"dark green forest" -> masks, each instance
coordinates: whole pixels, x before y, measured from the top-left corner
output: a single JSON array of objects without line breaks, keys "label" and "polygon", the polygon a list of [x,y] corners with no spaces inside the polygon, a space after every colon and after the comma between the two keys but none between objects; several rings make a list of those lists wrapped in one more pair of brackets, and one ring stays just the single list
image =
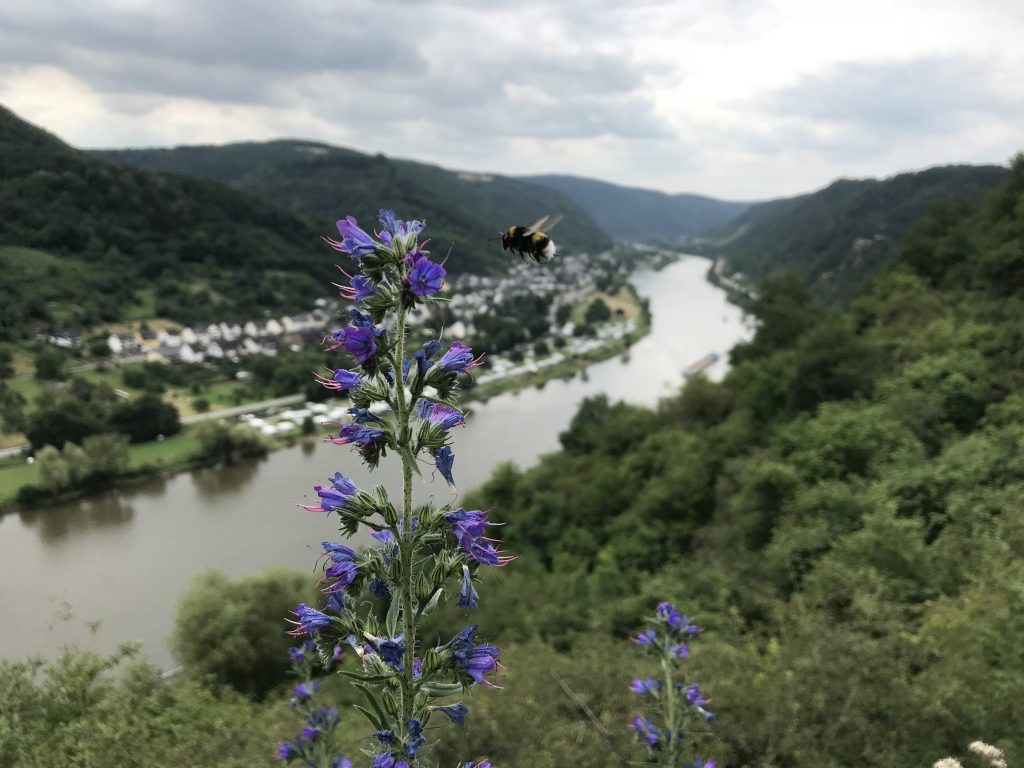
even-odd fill
[{"label": "dark green forest", "polygon": [[339,210],[350,213],[361,220],[375,217],[379,207],[415,212],[429,223],[434,253],[446,254],[449,249],[459,256],[451,262],[452,270],[485,274],[498,271],[506,262],[488,239],[514,224],[527,225],[546,215],[560,212],[564,217],[556,233],[560,250],[596,253],[612,247],[610,237],[583,208],[558,191],[525,181],[494,174],[457,172],[422,163],[368,154],[315,142],[281,140],[263,143],[242,143],[223,146],[195,146],[147,150],[111,150],[94,153],[106,159],[154,171],[181,173],[213,179],[292,211],[329,221],[337,218]]},{"label": "dark green forest", "polygon": [[710,254],[725,257],[731,271],[740,271],[755,281],[782,271],[794,271],[806,277],[820,296],[830,300],[850,301],[864,282],[896,258],[903,233],[935,204],[968,205],[1006,176],[1005,167],[961,165],[938,167],[918,172],[900,174],[887,179],[841,179],[817,192],[755,205],[711,232]]},{"label": "dark green forest", "polygon": [[[807,284],[789,275],[767,280],[751,310],[761,323],[753,340],[733,350],[731,371],[720,385],[697,377],[654,411],[595,398],[584,404],[561,439],[563,449],[529,471],[503,466],[465,506],[490,506],[517,561],[490,578],[475,619],[504,650],[505,689],[472,695],[466,728],[447,732],[431,758],[443,766],[486,753],[497,766],[625,765],[640,755],[625,726],[631,707],[627,684],[644,667],[628,638],[658,599],[671,599],[707,630],[688,664],[719,717],[705,751],[725,766],[920,768],[978,738],[1005,749],[1010,766],[1024,760],[1021,721],[1024,680],[1024,565],[1024,278],[1024,156],[1019,156],[1005,181],[973,206],[944,207],[909,228],[896,259],[844,312],[814,307]],[[282,650],[265,641],[310,580],[267,575],[231,583],[214,575],[199,582],[180,604],[176,648],[188,671],[167,681],[139,660],[111,673],[109,660],[74,654],[40,669],[21,663],[0,664],[0,765],[271,765],[271,744],[293,727],[284,704]],[[211,668],[188,662],[208,656],[233,660]],[[441,630],[462,625],[463,615],[440,616]],[[351,754],[358,753],[358,721],[350,716]],[[352,700],[336,677],[328,678],[343,700]]]}]

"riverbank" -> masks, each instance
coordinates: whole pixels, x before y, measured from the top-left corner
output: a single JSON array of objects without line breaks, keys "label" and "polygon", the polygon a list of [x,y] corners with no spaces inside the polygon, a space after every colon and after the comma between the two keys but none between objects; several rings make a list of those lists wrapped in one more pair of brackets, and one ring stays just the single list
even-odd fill
[{"label": "riverbank", "polygon": [[[231,418],[246,414],[261,413],[271,408],[302,403],[302,395],[293,395],[259,403],[245,404],[189,416],[182,419],[183,429],[179,434],[163,440],[130,445],[127,470],[118,475],[55,492],[40,488],[40,469],[38,463],[30,464],[15,456],[0,464],[0,515],[19,510],[35,509],[85,498],[116,488],[129,487],[151,478],[172,476],[179,473],[216,466],[222,463],[222,457],[205,454],[195,437],[195,422]],[[651,325],[650,309],[630,282],[616,294],[597,294],[598,298],[612,305],[616,318],[603,329],[612,331],[604,338],[580,340],[578,350],[557,351],[545,358],[525,360],[519,368],[467,389],[463,397],[464,402],[484,402],[499,395],[532,387],[539,387],[552,380],[571,378],[594,363],[613,358],[626,352],[632,344],[649,333]],[[304,436],[293,431],[267,438],[269,451],[293,446]]]}]

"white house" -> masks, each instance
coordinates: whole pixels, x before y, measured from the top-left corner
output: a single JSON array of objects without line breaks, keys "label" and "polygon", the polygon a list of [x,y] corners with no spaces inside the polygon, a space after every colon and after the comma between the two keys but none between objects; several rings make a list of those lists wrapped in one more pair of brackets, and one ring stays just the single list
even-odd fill
[{"label": "white house", "polygon": [[281,335],[285,330],[277,320],[272,318],[273,319],[268,320],[265,327],[267,335],[277,336]]},{"label": "white house", "polygon": [[246,322],[243,328],[244,333],[251,338],[255,338],[261,335],[260,329],[255,322],[250,320],[251,321]]},{"label": "white house", "polygon": [[124,350],[124,346],[121,339],[117,334],[112,333],[107,336],[107,344],[112,355],[120,355]]},{"label": "white house", "polygon": [[182,344],[180,350],[179,356],[181,361],[187,363],[197,363],[202,361],[203,357],[202,353],[195,350],[188,344]]},{"label": "white house", "polygon": [[210,358],[221,359],[226,355],[224,351],[217,341],[211,341],[205,349],[205,355]]}]

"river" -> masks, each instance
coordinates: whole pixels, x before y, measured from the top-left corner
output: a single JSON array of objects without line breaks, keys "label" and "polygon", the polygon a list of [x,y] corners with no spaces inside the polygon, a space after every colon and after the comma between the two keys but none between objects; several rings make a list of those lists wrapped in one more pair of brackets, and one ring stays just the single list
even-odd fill
[{"label": "river", "polygon": [[[176,601],[195,575],[209,568],[233,575],[253,574],[275,563],[311,571],[322,540],[338,538],[335,526],[324,517],[295,507],[314,486],[339,469],[365,487],[381,483],[393,488],[399,476],[396,460],[385,460],[380,472],[368,474],[348,447],[318,443],[277,450],[260,464],[189,472],[53,507],[0,517],[0,658],[22,658],[35,654],[54,657],[65,644],[107,652],[126,640],[140,640],[147,655],[160,666],[173,666],[167,642],[172,629]],[[750,332],[739,309],[728,302],[725,293],[705,280],[708,261],[688,255],[658,272],[641,271],[632,276],[639,293],[650,300],[653,319],[651,333],[632,347],[627,359],[615,358],[593,365],[577,376],[470,404],[466,427],[454,431],[455,479],[464,491],[481,485],[499,462],[512,461],[525,468],[559,447],[558,438],[585,397],[598,394],[650,406],[682,385],[682,369],[712,351],[723,356],[706,374],[717,379],[724,375],[726,351]],[[445,482],[426,473],[419,497],[449,498]]]}]

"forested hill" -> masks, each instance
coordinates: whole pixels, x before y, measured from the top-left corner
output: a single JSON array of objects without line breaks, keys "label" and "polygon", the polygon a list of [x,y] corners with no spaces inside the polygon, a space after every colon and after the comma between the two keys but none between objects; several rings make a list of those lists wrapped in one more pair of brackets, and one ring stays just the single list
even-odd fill
[{"label": "forested hill", "polygon": [[163,316],[185,322],[256,318],[264,311],[298,311],[306,309],[329,273],[330,253],[318,244],[323,228],[311,220],[211,181],[152,173],[109,163],[73,148],[0,106],[0,295],[0,335],[8,339],[53,326],[83,327],[137,313],[141,317]]},{"label": "forested hill", "polygon": [[740,271],[754,280],[790,269],[811,279],[817,293],[828,298],[849,299],[864,281],[895,258],[900,238],[910,224],[924,215],[935,204],[968,204],[1005,177],[1007,170],[999,166],[950,165],[878,180],[839,180],[815,193],[757,204],[713,232],[713,253],[726,259],[730,271]]},{"label": "forested hill", "polygon": [[751,203],[726,201],[692,194],[668,194],[652,190],[622,186],[592,179],[561,175],[524,176],[527,181],[563,192],[590,213],[610,235],[620,240],[648,242],[653,241],[675,242],[705,235],[750,208]]},{"label": "forested hill", "polygon": [[[598,398],[585,403],[561,439],[564,450],[525,473],[508,465],[472,501],[508,522],[502,537],[520,559],[504,576],[502,598],[481,605],[479,621],[502,638],[540,636],[555,646],[577,675],[574,691],[593,712],[629,712],[626,670],[633,656],[627,637],[659,598],[673,600],[707,630],[688,663],[687,681],[699,682],[718,717],[705,751],[727,766],[921,768],[980,739],[1004,748],[1010,766],[1024,762],[1020,704],[1024,681],[1024,648],[1016,642],[1024,625],[1024,324],[1024,156],[1005,180],[970,213],[941,212],[912,227],[893,266],[845,313],[814,311],[803,284],[789,276],[768,280],[753,307],[761,322],[754,340],[733,350],[734,367],[720,385],[697,378],[655,412]],[[553,717],[531,744],[554,765],[627,764],[629,740],[573,742],[568,723]],[[495,722],[523,722],[537,699],[509,684],[509,701],[495,707]],[[485,746],[498,765],[527,765],[519,738]],[[554,660],[531,661],[518,675],[538,681]],[[599,653],[602,635],[620,638],[615,664]],[[608,694],[606,679],[617,674],[624,692]]]},{"label": "forested hill", "polygon": [[314,142],[285,140],[260,143],[241,143],[222,146],[188,146],[166,149],[95,151],[98,157],[146,169],[207,177],[259,196],[270,203],[332,222],[343,211],[361,218],[374,216],[381,206],[427,220],[434,249],[447,251],[450,245],[457,257],[449,262],[454,271],[492,272],[504,266],[500,246],[487,241],[514,224],[529,224],[545,215],[561,213],[564,217],[555,234],[558,245],[564,251],[600,252],[612,246],[610,238],[583,209],[560,192],[517,179],[491,174],[449,171],[436,166],[364,153]]}]

